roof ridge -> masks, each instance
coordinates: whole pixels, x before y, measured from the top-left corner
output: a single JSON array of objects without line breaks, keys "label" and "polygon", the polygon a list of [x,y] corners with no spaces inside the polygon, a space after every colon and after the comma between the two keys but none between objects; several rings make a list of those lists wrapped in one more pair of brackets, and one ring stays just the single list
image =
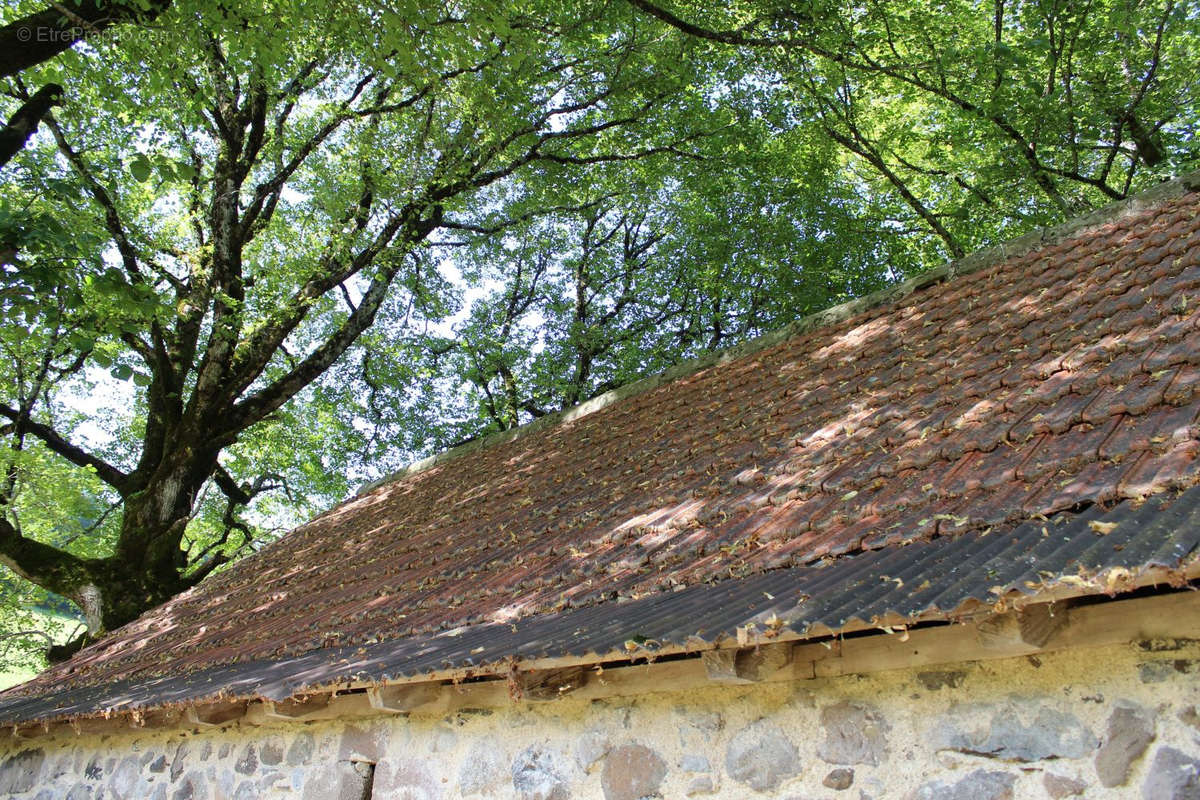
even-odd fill
[{"label": "roof ridge", "polygon": [[1200,168],[1057,225],[1037,229],[1021,236],[983,249],[946,263],[894,285],[832,307],[803,316],[783,327],[746,341],[684,360],[661,372],[632,381],[574,406],[539,417],[514,429],[493,432],[427,457],[366,484],[347,500],[358,498],[383,486],[425,471],[433,467],[479,450],[507,443],[544,429],[576,420],[621,401],[707,369],[761,351],[799,335],[842,321],[865,311],[900,300],[931,286],[987,268],[1001,262],[1062,241],[1072,236],[1200,189]]}]

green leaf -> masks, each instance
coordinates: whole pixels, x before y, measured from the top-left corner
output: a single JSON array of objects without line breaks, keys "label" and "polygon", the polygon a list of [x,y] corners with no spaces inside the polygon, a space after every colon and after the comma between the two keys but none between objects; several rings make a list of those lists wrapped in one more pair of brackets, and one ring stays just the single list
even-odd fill
[{"label": "green leaf", "polygon": [[144,182],[149,179],[151,172],[151,163],[147,157],[143,154],[139,154],[129,163],[129,171],[132,177],[139,182]]},{"label": "green leaf", "polygon": [[46,181],[47,188],[52,192],[65,197],[74,197],[78,195],[78,189],[75,184],[69,181],[57,178],[52,178]]},{"label": "green leaf", "polygon": [[132,368],[124,364],[120,364],[111,370],[110,374],[118,380],[125,381],[129,380],[134,374]]}]

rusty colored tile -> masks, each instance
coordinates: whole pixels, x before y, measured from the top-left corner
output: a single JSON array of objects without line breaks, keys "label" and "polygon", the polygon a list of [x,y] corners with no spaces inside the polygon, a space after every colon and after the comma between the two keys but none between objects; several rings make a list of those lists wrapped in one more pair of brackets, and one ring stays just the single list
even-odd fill
[{"label": "rusty colored tile", "polygon": [[1123,387],[1119,387],[1116,393],[1106,398],[1107,411],[1110,415],[1123,414],[1138,416],[1145,414],[1155,407],[1163,404],[1164,394],[1175,378],[1174,369],[1157,372],[1153,374],[1137,373]]},{"label": "rusty colored tile", "polygon": [[1117,485],[1121,477],[1128,469],[1125,465],[1107,461],[1090,461],[1078,472],[1068,475],[1054,475],[1043,491],[1043,496],[1040,501],[1045,514],[1051,514],[1066,509],[1080,507],[1088,503],[1107,503],[1117,498]]},{"label": "rusty colored tile", "polygon": [[1200,452],[1200,441],[1188,440],[1175,445],[1164,453],[1144,452],[1133,464],[1118,485],[1117,494],[1126,497],[1144,497],[1175,488],[1191,486],[1200,478],[1200,463],[1196,460]]},{"label": "rusty colored tile", "polygon": [[861,549],[872,550],[905,544],[931,537],[936,533],[938,520],[936,515],[942,510],[943,506],[932,506],[932,507],[911,511],[902,515],[886,524],[881,524],[874,528],[873,532],[861,540]]},{"label": "rusty colored tile", "polygon": [[1094,395],[1084,396],[1068,393],[1064,393],[1051,403],[1040,403],[1031,405],[1026,414],[1008,430],[1008,438],[1012,441],[1020,443],[1045,433],[1061,433],[1075,424],[1083,420],[1085,412],[1095,399]]},{"label": "rusty colored tile", "polygon": [[1102,386],[1123,386],[1135,376],[1141,372],[1141,365],[1145,357],[1145,350],[1138,348],[1127,348],[1122,351],[1100,371],[1097,376],[1098,384]]},{"label": "rusty colored tile", "polygon": [[937,461],[941,458],[942,444],[942,435],[936,434],[910,440],[889,452],[895,461],[895,466],[897,471],[913,469],[924,469]]},{"label": "rusty colored tile", "polygon": [[1187,405],[1162,409],[1155,417],[1157,423],[1150,440],[1152,448],[1158,442],[1178,443],[1190,439],[1200,439],[1200,395],[1193,397]]},{"label": "rusty colored tile", "polygon": [[1180,406],[1187,405],[1200,395],[1200,366],[1185,363],[1177,368],[1174,379],[1164,392],[1163,401],[1171,406]]}]

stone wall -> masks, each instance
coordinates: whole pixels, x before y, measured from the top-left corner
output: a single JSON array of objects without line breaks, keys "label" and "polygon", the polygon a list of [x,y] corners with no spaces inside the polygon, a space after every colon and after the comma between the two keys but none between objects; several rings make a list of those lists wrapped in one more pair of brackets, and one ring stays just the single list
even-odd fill
[{"label": "stone wall", "polygon": [[46,800],[120,799],[199,800],[300,797],[315,800],[497,798],[528,800],[672,798],[900,798],[904,800],[998,800],[1002,798],[1141,798],[1163,800],[1200,797],[1200,646],[1184,642],[1145,642],[1137,645],[827,680],[703,689],[590,702],[569,699],[443,717],[372,717],[358,720],[200,731],[133,731],[97,736],[54,735],[26,741],[4,739],[0,746],[0,796]]}]

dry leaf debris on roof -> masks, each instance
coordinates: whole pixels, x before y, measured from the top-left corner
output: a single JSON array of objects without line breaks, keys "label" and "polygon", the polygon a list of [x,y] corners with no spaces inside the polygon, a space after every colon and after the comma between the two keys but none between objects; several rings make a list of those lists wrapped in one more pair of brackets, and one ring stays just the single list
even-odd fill
[{"label": "dry leaf debris on roof", "polygon": [[761,572],[741,579],[695,585],[622,603],[616,613],[609,604],[533,616],[509,624],[487,623],[360,646],[333,646],[278,660],[245,661],[198,671],[14,698],[0,704],[0,726],[28,720],[84,717],[115,709],[127,711],[210,701],[256,699],[282,700],[317,687],[409,680],[434,673],[466,678],[478,675],[508,675],[514,663],[546,658],[597,663],[646,658],[748,638],[759,644],[785,634],[784,626],[805,637],[835,632],[860,623],[886,630],[924,621],[944,620],[1057,596],[1121,592],[1138,586],[1150,571],[1156,580],[1181,585],[1186,579],[1184,566],[1195,566],[1200,548],[1200,489],[1199,485],[1178,495],[1167,491],[1142,503],[1122,502],[1107,510],[1095,504],[1085,510],[896,547],[865,551],[815,564]]},{"label": "dry leaf debris on roof", "polygon": [[466,626],[494,625],[794,567],[849,554],[952,536],[1073,509],[1186,488],[1197,483],[1200,421],[1200,197],[1188,192],[862,313],[684,377],[588,414],[430,467],[344,503],[5,696],[177,676],[230,664],[275,661],[333,648],[420,637]]}]

